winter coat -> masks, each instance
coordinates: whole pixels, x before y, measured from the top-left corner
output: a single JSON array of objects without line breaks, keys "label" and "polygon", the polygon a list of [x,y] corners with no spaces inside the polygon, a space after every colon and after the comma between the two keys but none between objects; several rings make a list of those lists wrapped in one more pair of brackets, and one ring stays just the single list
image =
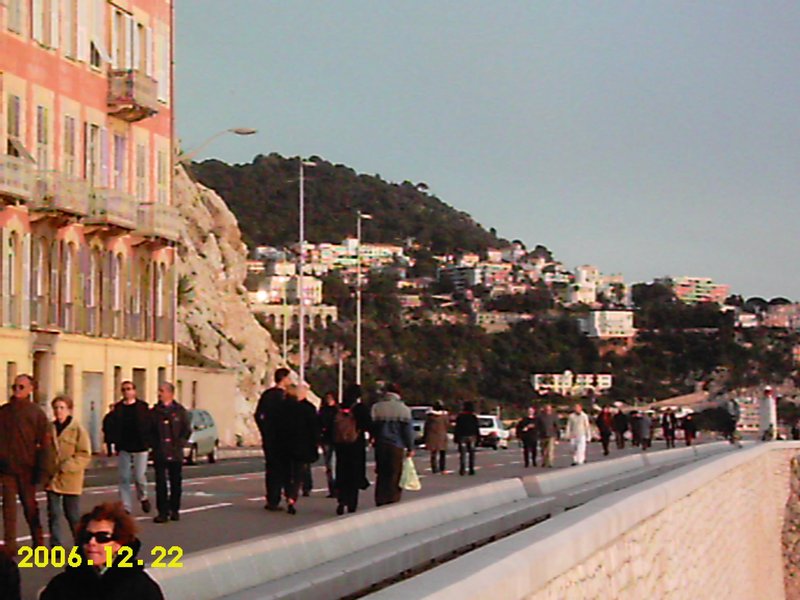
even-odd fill
[{"label": "winter coat", "polygon": [[53,456],[55,460],[52,470],[54,474],[46,486],[46,490],[69,495],[80,495],[83,490],[84,477],[85,471],[91,459],[91,443],[89,435],[83,427],[73,418],[62,431],[59,435],[54,423],[52,427],[52,442],[54,446]]},{"label": "winter coat", "polygon": [[427,414],[424,426],[424,442],[427,449],[432,452],[446,451],[448,446],[448,441],[447,432],[449,424],[449,417],[447,411],[437,411],[433,410]]},{"label": "winter coat", "polygon": [[537,432],[540,438],[545,439],[549,439],[551,438],[558,439],[560,435],[556,414],[548,414],[541,412],[536,416]]},{"label": "winter coat", "polygon": [[537,443],[539,435],[538,429],[536,423],[536,418],[525,417],[519,421],[515,429],[516,437],[524,443],[529,445]]},{"label": "winter coat", "polygon": [[320,432],[320,439],[322,444],[331,445],[334,443],[333,438],[333,426],[335,417],[339,409],[337,406],[324,405],[319,409],[318,413]]},{"label": "winter coat", "polygon": [[279,452],[283,448],[286,438],[285,426],[286,422],[285,413],[289,405],[283,389],[276,386],[265,391],[259,399],[255,414],[255,420],[262,438],[262,444],[265,450],[272,452]]},{"label": "winter coat", "polygon": [[652,432],[652,421],[650,417],[645,415],[640,418],[639,424],[641,439],[650,439]]},{"label": "winter coat", "polygon": [[610,436],[612,431],[613,423],[613,417],[610,412],[602,412],[602,410],[596,419],[596,424],[601,435]]},{"label": "winter coat", "polygon": [[53,578],[39,596],[39,600],[164,600],[163,594],[157,583],[145,572],[144,567],[137,564],[137,555],[142,544],[136,539],[131,546],[133,550],[132,566],[124,567],[111,566],[102,573],[96,567],[83,564],[78,567],[67,567],[65,571]]},{"label": "winter coat", "polygon": [[662,415],[661,422],[662,429],[666,432],[666,431],[670,431],[674,432],[678,426],[677,418],[674,413],[666,413]]},{"label": "winter coat", "polygon": [[314,463],[319,457],[318,450],[320,439],[319,424],[316,409],[312,403],[307,400],[300,401],[294,400],[286,407],[286,431],[288,435],[286,439],[288,458],[295,462]]},{"label": "winter coat", "polygon": [[183,462],[183,450],[191,434],[191,428],[188,413],[182,405],[173,400],[169,406],[159,402],[151,409],[154,431],[154,460],[160,462]]},{"label": "winter coat", "polygon": [[629,426],[629,421],[628,417],[625,413],[619,412],[614,414],[612,418],[613,429],[620,433],[624,433],[628,430]]},{"label": "winter coat", "polygon": [[[102,427],[106,444],[114,444],[116,451],[138,452],[150,450],[154,443],[154,424],[148,404],[142,400],[136,399],[134,403],[134,409],[135,417],[134,421],[136,430],[133,436],[127,435],[123,429],[126,425],[123,415],[123,401],[119,401],[113,405],[112,410],[104,418]],[[130,446],[130,437],[138,440]]]},{"label": "winter coat", "polygon": [[50,424],[43,410],[30,400],[11,398],[8,403],[0,407],[0,474],[33,474],[34,484],[42,481],[49,466],[54,462],[52,456],[53,449]]},{"label": "winter coat", "polygon": [[457,416],[455,425],[454,438],[457,443],[462,441],[466,438],[478,438],[479,434],[479,425],[477,417],[474,413],[462,412]]}]

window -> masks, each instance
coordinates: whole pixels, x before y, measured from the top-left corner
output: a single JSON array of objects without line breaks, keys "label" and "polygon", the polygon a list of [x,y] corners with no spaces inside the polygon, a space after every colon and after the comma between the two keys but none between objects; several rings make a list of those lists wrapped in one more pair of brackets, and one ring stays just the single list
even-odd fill
[{"label": "window", "polygon": [[85,132],[84,138],[85,148],[85,162],[84,175],[86,180],[92,185],[97,184],[98,166],[98,159],[100,143],[100,130],[99,126],[92,124],[85,124],[84,130]]},{"label": "window", "polygon": [[142,144],[138,144],[136,150],[136,196],[138,200],[143,202],[146,201],[147,193],[147,184],[146,180],[147,162],[146,146]]},{"label": "window", "polygon": [[138,48],[138,52],[136,58],[136,63],[133,67],[143,73],[148,70],[147,69],[149,50],[147,43],[147,36],[145,27],[141,24],[136,24],[136,43]]},{"label": "window", "polygon": [[7,123],[7,129],[8,141],[7,154],[18,157],[20,156],[19,150],[15,142],[19,143],[20,137],[21,101],[20,97],[10,94],[8,98]]},{"label": "window", "polygon": [[164,204],[168,204],[168,191],[169,187],[168,182],[168,159],[166,151],[159,151],[157,155],[157,172],[158,202]]},{"label": "window", "polygon": [[70,58],[76,58],[76,0],[62,0],[62,17],[63,27],[62,31],[63,37],[61,41],[64,55]]},{"label": "window", "polygon": [[43,170],[47,170],[49,165],[48,156],[48,140],[49,136],[48,127],[48,111],[46,107],[42,106],[37,106],[36,115],[36,161],[39,169]]},{"label": "window", "polygon": [[89,58],[91,66],[98,69],[103,67],[103,63],[112,62],[106,50],[106,14],[106,0],[93,0],[94,5],[93,28],[89,48]]},{"label": "window", "polygon": [[69,116],[65,116],[64,123],[64,136],[63,149],[64,173],[69,177],[75,177],[75,149],[76,121],[74,117]]},{"label": "window", "polygon": [[122,310],[123,304],[122,296],[123,296],[122,276],[123,272],[123,259],[122,254],[117,254],[113,260],[112,281],[112,308],[114,311],[118,311]]},{"label": "window", "polygon": [[123,136],[115,134],[114,137],[114,187],[118,190],[125,190],[126,186],[125,177],[126,145],[126,138]]},{"label": "window", "polygon": [[58,48],[59,8],[59,0],[33,0],[31,4],[31,15],[32,35],[33,39],[45,46],[52,48]]},{"label": "window", "polygon": [[63,385],[64,393],[72,398],[74,386],[74,369],[73,365],[69,364],[64,364],[64,380]]},{"label": "window", "polygon": [[8,0],[6,12],[7,14],[7,27],[8,29],[17,33],[22,33],[23,19],[23,0]]}]

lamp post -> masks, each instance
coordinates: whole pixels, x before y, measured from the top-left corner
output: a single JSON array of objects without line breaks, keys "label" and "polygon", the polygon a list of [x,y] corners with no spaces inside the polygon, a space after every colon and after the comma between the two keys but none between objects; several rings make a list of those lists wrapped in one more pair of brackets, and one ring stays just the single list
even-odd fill
[{"label": "lamp post", "polygon": [[305,234],[304,227],[304,167],[315,167],[316,163],[309,161],[304,161],[301,157],[299,169],[299,241],[300,245],[299,256],[298,291],[299,313],[299,383],[305,383],[305,351],[304,347],[305,339],[305,316],[304,257],[305,252],[304,241]]},{"label": "lamp post", "polygon": [[193,158],[206,146],[216,139],[226,134],[231,134],[243,136],[253,135],[257,133],[256,129],[241,127],[224,129],[216,133],[205,140],[195,148],[188,152],[184,152],[178,155],[177,160],[181,163],[188,162]]},{"label": "lamp post", "polygon": [[356,309],[356,384],[361,385],[362,381],[362,371],[361,367],[362,357],[362,292],[361,269],[361,249],[362,227],[362,220],[367,220],[372,219],[371,215],[364,213],[359,209],[357,213],[357,254],[356,277],[356,296],[357,300]]}]

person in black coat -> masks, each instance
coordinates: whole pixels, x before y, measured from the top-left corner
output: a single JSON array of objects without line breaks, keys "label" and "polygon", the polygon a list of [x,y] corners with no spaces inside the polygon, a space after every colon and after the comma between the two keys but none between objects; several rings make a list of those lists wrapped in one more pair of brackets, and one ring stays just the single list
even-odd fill
[{"label": "person in black coat", "polygon": [[287,403],[286,412],[286,451],[290,462],[289,467],[289,484],[286,498],[287,506],[287,512],[292,515],[296,514],[296,504],[300,490],[307,478],[312,463],[319,458],[318,450],[320,439],[319,422],[316,409],[312,403],[307,400],[308,386],[291,384],[287,387],[286,394]]},{"label": "person in black coat", "polygon": [[612,421],[617,448],[621,450],[625,448],[625,434],[629,428],[629,421],[628,417],[620,407],[617,413],[613,416]]},{"label": "person in black coat", "polygon": [[[125,510],[120,502],[101,504],[82,517],[77,528],[77,537],[82,565],[78,566],[69,566],[50,581],[40,595],[39,600],[160,600],[165,599],[159,586],[145,571],[143,566],[139,565],[137,555],[142,545],[135,535],[136,531],[135,521]],[[120,553],[121,548],[130,548],[130,552]],[[107,556],[112,555],[112,562],[107,565]],[[87,560],[93,560],[93,565],[88,564]]]},{"label": "person in black coat", "polygon": [[0,548],[0,598],[7,600],[21,600],[21,589],[19,568],[14,560],[7,552],[4,546]]},{"label": "person in black coat", "polygon": [[292,383],[289,377],[290,371],[285,368],[280,368],[275,371],[274,377],[275,385],[265,391],[259,399],[255,415],[255,420],[262,439],[262,444],[265,460],[265,492],[266,500],[265,509],[273,511],[281,510],[280,505],[282,493],[288,493],[289,472],[289,460],[285,451],[285,428],[286,420],[285,415],[287,404],[284,390]]},{"label": "person in black coat", "polygon": [[528,408],[528,415],[519,421],[515,430],[517,438],[522,442],[523,446],[524,465],[527,469],[532,462],[533,467],[537,466],[538,430],[536,424],[536,411],[534,407]]},{"label": "person in black coat", "polygon": [[469,475],[475,475],[475,448],[479,434],[479,425],[478,420],[474,412],[474,406],[472,402],[466,401],[463,405],[461,413],[457,416],[455,425],[454,438],[459,450],[460,464],[459,474],[462,476],[466,474],[466,458],[469,457]]},{"label": "person in black coat", "polygon": [[178,521],[180,517],[180,509],[182,490],[182,469],[184,458],[184,448],[191,434],[191,427],[188,413],[184,407],[174,399],[175,387],[169,382],[164,382],[158,386],[158,402],[151,410],[153,421],[153,451],[156,486],[156,502],[158,515],[153,520],[157,523],[165,523],[169,520]]},{"label": "person in black coat", "polygon": [[632,438],[632,446],[638,446],[642,445],[643,431],[643,417],[639,412],[634,410],[635,411],[631,411],[629,420]]},{"label": "person in black coat", "polygon": [[328,493],[327,497],[331,498],[336,497],[336,490],[334,474],[334,464],[335,452],[333,437],[333,428],[335,416],[339,409],[336,396],[333,392],[329,391],[324,396],[318,412],[318,416],[320,424],[320,430],[321,448],[323,453]]},{"label": "person in black coat", "polygon": [[337,419],[343,420],[350,418],[355,420],[356,437],[355,441],[347,441],[343,439],[342,430],[347,428],[341,424],[333,424],[332,438],[334,442],[336,457],[336,470],[337,514],[342,515],[346,509],[350,513],[357,511],[360,489],[366,489],[369,485],[366,475],[366,433],[371,427],[371,418],[369,409],[360,402],[361,394],[361,386],[353,383],[345,391]]}]

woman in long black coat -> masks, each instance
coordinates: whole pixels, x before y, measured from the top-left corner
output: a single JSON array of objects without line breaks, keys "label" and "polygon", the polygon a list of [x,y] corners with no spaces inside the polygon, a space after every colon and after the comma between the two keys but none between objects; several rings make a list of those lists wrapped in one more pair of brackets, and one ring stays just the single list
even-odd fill
[{"label": "woman in long black coat", "polygon": [[293,384],[287,389],[286,396],[287,400],[286,413],[286,448],[290,462],[290,474],[287,495],[287,513],[296,515],[296,509],[295,505],[303,482],[307,480],[311,466],[319,457],[320,430],[319,423],[315,406],[307,398],[308,388],[304,385],[298,386]]},{"label": "woman in long black coat", "polygon": [[[370,430],[371,422],[370,411],[360,402],[361,392],[361,386],[354,384],[346,389],[338,415],[334,420],[333,434],[336,457],[336,473],[335,477],[338,503],[336,514],[342,515],[346,509],[350,513],[356,512],[358,506],[359,490],[368,488],[369,484],[366,475],[366,432]],[[341,439],[342,426],[341,419],[349,415],[355,420],[356,432],[355,441],[347,443]],[[337,419],[341,422],[337,426]]]}]

